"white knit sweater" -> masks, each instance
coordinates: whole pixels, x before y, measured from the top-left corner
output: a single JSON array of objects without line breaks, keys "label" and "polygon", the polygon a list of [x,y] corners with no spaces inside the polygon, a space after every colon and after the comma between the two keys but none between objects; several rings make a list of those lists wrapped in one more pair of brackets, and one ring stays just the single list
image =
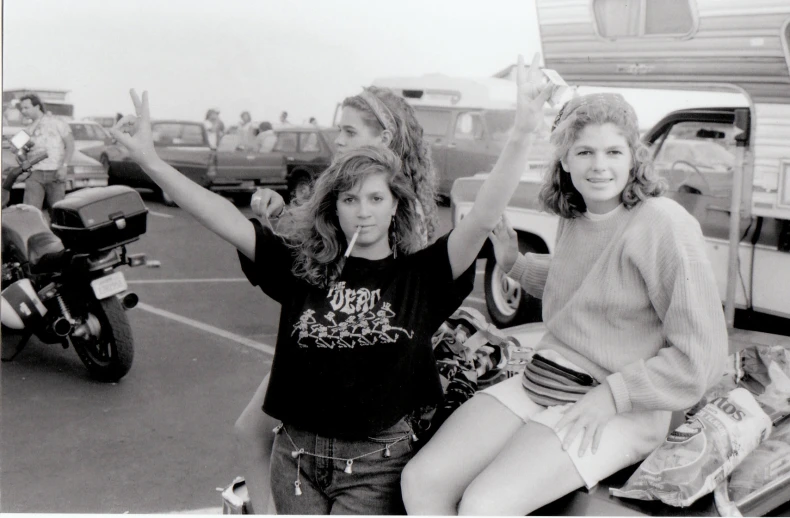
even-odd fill
[{"label": "white knit sweater", "polygon": [[554,255],[528,254],[520,256],[509,274],[532,295],[543,299],[543,318],[548,331],[536,348],[555,350],[610,387],[618,412],[637,410],[680,410],[692,406],[722,375],[728,351],[728,337],[719,294],[698,222],[680,205],[668,198],[651,198],[628,210],[620,210],[605,219],[594,221],[586,217],[560,220]]}]

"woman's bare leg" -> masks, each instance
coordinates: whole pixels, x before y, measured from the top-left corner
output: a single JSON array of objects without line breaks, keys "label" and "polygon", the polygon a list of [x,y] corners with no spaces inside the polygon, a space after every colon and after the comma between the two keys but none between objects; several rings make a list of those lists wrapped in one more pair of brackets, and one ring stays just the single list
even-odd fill
[{"label": "woman's bare leg", "polygon": [[268,373],[251,400],[235,424],[234,430],[240,452],[239,456],[245,469],[245,479],[253,510],[257,514],[275,514],[274,507],[271,496],[270,479],[270,462],[274,438],[273,428],[280,422],[261,411],[269,380]]},{"label": "woman's bare leg", "polygon": [[458,509],[459,515],[484,515],[523,516],[583,486],[584,482],[567,453],[562,450],[560,440],[550,428],[536,422],[529,422],[516,432],[496,457],[467,487]]},{"label": "woman's bare leg", "polygon": [[408,514],[421,514],[445,516],[457,514],[457,506],[466,488],[475,478],[497,455],[517,430],[524,426],[524,422],[495,398],[485,394],[478,394],[458,408],[439,429],[431,439],[405,467],[401,480],[403,499]]}]

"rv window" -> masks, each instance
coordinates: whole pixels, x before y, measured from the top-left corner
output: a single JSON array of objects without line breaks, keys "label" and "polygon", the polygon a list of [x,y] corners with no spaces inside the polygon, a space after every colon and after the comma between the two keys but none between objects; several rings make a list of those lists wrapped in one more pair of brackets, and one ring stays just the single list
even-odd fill
[{"label": "rv window", "polygon": [[605,38],[612,39],[647,36],[663,36],[684,37],[694,32],[696,28],[694,0],[664,0],[660,2],[656,0],[593,0],[593,11],[598,34]]},{"label": "rv window", "polygon": [[446,136],[450,121],[450,112],[441,110],[426,110],[418,108],[415,108],[415,116],[423,128],[425,135],[442,137]]},{"label": "rv window", "polygon": [[483,140],[483,126],[479,114],[465,112],[458,115],[456,122],[454,136],[456,139],[471,140]]}]

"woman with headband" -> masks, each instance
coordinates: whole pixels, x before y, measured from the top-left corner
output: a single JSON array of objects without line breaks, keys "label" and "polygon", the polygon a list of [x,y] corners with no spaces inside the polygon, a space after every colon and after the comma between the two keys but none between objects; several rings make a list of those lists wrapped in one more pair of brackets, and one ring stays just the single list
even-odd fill
[{"label": "woman with headband", "polygon": [[664,188],[651,165],[649,152],[640,141],[636,115],[632,107],[618,94],[594,94],[570,100],[559,113],[550,137],[554,150],[539,197],[546,210],[560,216],[555,254],[519,254],[517,233],[503,220],[492,233],[497,263],[530,294],[543,299],[543,319],[547,328],[522,376],[513,377],[474,396],[455,411],[403,472],[403,496],[408,514],[525,515],[582,486],[589,488],[614,473],[641,460],[665,440],[672,412],[693,406],[720,377],[727,357],[727,335],[719,295],[698,221],[671,199],[660,197]]},{"label": "woman with headband", "polygon": [[[423,139],[423,130],[416,118],[412,107],[401,97],[387,89],[369,87],[358,95],[346,98],[343,102],[338,136],[335,144],[341,154],[367,145],[390,149],[399,157],[414,194],[414,207],[419,217],[420,249],[434,239],[438,221],[438,211],[436,201],[436,176],[431,162],[429,146]],[[253,508],[261,512],[271,510],[270,503],[269,462],[275,435],[272,430],[277,424],[276,420],[261,411],[269,381],[268,373],[235,425],[235,431],[244,468],[247,489]],[[271,189],[261,189],[252,198],[252,210],[262,217],[279,217],[284,208],[284,199]]]},{"label": "woman with headband", "polygon": [[467,216],[450,232],[422,250],[414,192],[399,157],[384,147],[365,146],[341,154],[317,181],[312,197],[288,212],[275,233],[256,219],[248,220],[230,201],[194,183],[158,157],[153,144],[147,92],[141,101],[132,90],[137,116],[123,117],[111,132],[128,150],[131,158],[184,210],[237,249],[245,276],[283,306],[264,411],[279,420],[271,463],[272,495],[278,514],[403,514],[399,475],[412,454],[413,433],[407,416],[422,406],[438,403],[443,393],[430,342],[431,335],[472,290],[476,256],[502,214],[527,164],[533,133],[543,122],[543,105],[553,89],[543,86],[536,54],[529,76],[519,56],[517,110],[512,134]]}]

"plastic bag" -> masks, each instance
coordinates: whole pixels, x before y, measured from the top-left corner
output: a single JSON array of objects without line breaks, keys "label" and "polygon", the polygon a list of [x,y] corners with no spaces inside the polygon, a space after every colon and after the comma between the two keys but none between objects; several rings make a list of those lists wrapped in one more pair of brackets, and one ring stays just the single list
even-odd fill
[{"label": "plastic bag", "polygon": [[737,388],[724,397],[713,399],[694,416],[668,435],[664,443],[650,454],[621,489],[610,488],[610,493],[618,497],[645,500],[659,500],[672,506],[683,507],[689,506],[702,496],[710,492],[733,471],[736,466],[766,438],[770,435],[772,426],[771,419],[760,407],[750,392],[742,388]]},{"label": "plastic bag", "polygon": [[730,478],[728,491],[730,499],[736,502],[774,481],[790,473],[790,419],[776,426],[775,426],[770,438],[766,440],[755,449],[733,472]]}]

